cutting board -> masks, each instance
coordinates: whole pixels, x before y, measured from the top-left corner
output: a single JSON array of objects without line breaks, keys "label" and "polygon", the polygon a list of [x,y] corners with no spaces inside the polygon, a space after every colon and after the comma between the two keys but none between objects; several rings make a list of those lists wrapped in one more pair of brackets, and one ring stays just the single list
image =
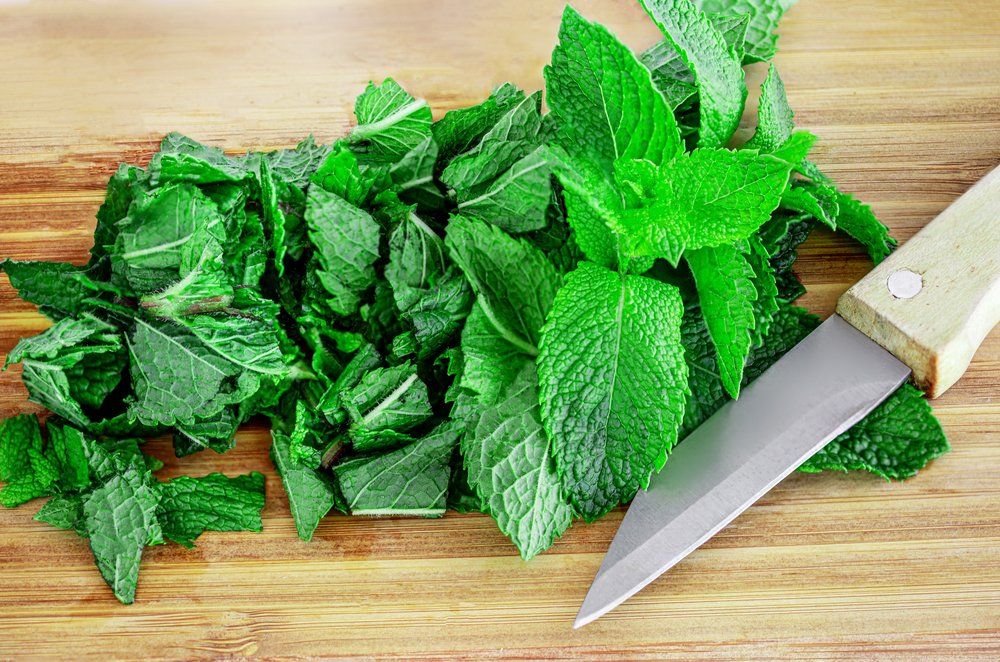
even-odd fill
[{"label": "cutting board", "polygon": [[[577,632],[570,624],[622,515],[621,510],[592,525],[577,524],[548,552],[525,564],[487,516],[449,514],[441,520],[326,518],[311,544],[297,540],[284,494],[267,456],[268,432],[259,426],[240,432],[236,450],[222,457],[207,453],[178,463],[163,440],[148,447],[168,464],[162,474],[263,471],[268,477],[264,533],[206,533],[193,551],[172,545],[147,550],[135,605],[120,606],[100,579],[85,541],[30,520],[38,504],[0,513],[0,659],[24,653],[59,657],[192,656],[609,657],[837,657],[851,655],[1000,657],[1000,333],[992,333],[963,379],[934,406],[954,449],[905,484],[890,484],[868,475],[793,475],[685,561],[613,613]],[[163,133],[174,129],[234,151],[291,146],[310,131],[327,143],[351,125],[353,99],[368,81],[391,74],[440,112],[477,101],[503,80],[535,90],[554,43],[562,0],[305,1],[2,3],[0,16],[0,256],[84,262],[105,181],[120,161],[145,164]],[[785,17],[778,60],[799,125],[822,136],[814,159],[847,190],[869,203],[903,242],[1000,160],[1000,4],[993,0],[805,0]],[[802,305],[828,315],[837,296],[871,267],[858,247],[821,230],[804,247],[796,269],[810,290]],[[653,43],[656,30],[629,0],[576,3],[583,14],[604,21],[635,48]],[[0,278],[0,354],[47,323]],[[14,369],[0,377],[0,416],[34,411]],[[753,97],[764,72],[758,65],[749,76]]]}]

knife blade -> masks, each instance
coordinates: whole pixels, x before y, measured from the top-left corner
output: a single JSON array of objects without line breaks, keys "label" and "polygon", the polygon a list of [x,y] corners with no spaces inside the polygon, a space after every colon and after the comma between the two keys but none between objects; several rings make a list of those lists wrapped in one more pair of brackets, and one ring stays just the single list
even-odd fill
[{"label": "knife blade", "polygon": [[573,627],[578,628],[609,612],[684,558],[744,511],[808,458],[871,411],[910,377],[934,398],[962,375],[976,349],[1000,318],[1000,171],[997,167],[848,292],[840,300],[834,314],[747,387],[738,400],[727,403],[675,448],[664,468],[632,502],[587,593]]}]

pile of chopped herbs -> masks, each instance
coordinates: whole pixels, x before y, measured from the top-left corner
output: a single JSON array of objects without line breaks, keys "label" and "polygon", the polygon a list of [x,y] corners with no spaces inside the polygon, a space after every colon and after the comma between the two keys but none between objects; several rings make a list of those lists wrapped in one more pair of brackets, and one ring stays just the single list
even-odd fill
[{"label": "pile of chopped herbs", "polygon": [[[369,86],[355,102],[356,127],[330,146],[307,139],[293,149],[234,155],[171,133],[145,168],[122,165],[109,181],[88,264],[6,261],[1,264],[14,288],[54,321],[50,329],[16,344],[6,364],[20,363],[29,397],[50,410],[43,430],[35,416],[15,416],[0,427],[0,503],[9,507],[48,496],[35,518],[88,538],[99,569],[121,602],[133,601],[143,547],[170,540],[189,546],[205,530],[261,530],[263,476],[156,479],[159,462],[142,453],[143,438],[172,433],[176,456],[231,450],[237,426],[256,416],[271,419],[274,465],[283,481],[299,536],[307,541],[329,511],[374,516],[440,516],[448,509],[489,513],[526,559],[546,549],[578,518],[590,522],[632,498],[667,461],[673,446],[816,326],[817,318],[792,303],[805,290],[792,270],[797,248],[817,225],[850,235],[880,262],[896,244],[868,207],[835,186],[808,157],[815,136],[795,129],[782,82],[772,64],[762,88],[757,129],[747,143],[731,148],[747,95],[743,66],[773,57],[775,26],[789,0],[641,0],[664,39],[636,55],[604,27],[567,7],[546,76],[545,98],[505,83],[479,104],[434,118],[428,105],[390,79]],[[863,469],[893,480],[910,476],[949,446],[919,391],[906,385],[873,413],[806,463],[803,471]]]}]

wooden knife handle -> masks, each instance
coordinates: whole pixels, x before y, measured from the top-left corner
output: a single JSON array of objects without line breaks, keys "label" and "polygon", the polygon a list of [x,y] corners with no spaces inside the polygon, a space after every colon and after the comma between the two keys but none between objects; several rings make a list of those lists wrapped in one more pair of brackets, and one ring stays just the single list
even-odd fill
[{"label": "wooden knife handle", "polygon": [[913,369],[913,380],[932,397],[940,395],[962,376],[985,337],[1000,320],[1000,170],[1000,166],[988,174],[842,296],[837,303],[837,313]]}]

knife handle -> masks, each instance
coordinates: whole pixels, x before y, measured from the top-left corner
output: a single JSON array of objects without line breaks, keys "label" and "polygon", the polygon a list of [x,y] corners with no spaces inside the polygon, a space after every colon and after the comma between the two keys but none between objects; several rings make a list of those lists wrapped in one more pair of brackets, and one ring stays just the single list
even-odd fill
[{"label": "knife handle", "polygon": [[944,392],[962,376],[985,337],[1000,320],[1000,167],[996,167],[843,295],[837,303],[837,313],[912,369],[914,382],[933,398]]}]

